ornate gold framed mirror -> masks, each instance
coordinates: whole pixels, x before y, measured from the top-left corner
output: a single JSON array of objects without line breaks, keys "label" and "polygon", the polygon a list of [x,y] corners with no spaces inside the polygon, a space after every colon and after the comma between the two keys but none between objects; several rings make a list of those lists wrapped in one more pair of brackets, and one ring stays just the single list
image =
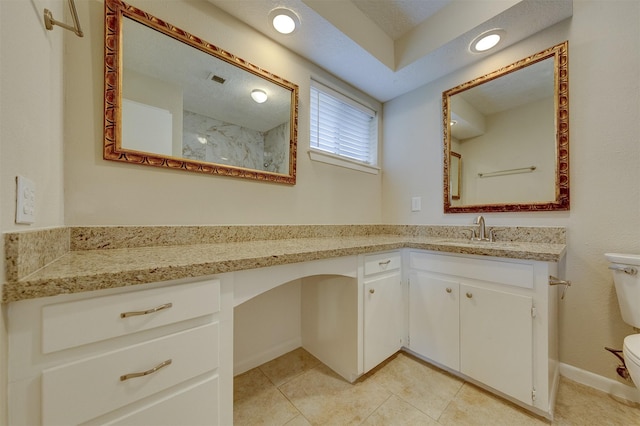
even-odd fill
[{"label": "ornate gold framed mirror", "polygon": [[119,0],[105,0],[105,52],[104,159],[109,160],[210,174],[289,184],[296,184],[298,98],[298,86],[158,18]]},{"label": "ornate gold framed mirror", "polygon": [[[568,78],[568,42],[564,42],[498,70],[443,92],[444,165],[443,188],[445,213],[481,212],[544,211],[569,210],[569,101]],[[465,158],[464,164],[458,161],[460,155]]]}]

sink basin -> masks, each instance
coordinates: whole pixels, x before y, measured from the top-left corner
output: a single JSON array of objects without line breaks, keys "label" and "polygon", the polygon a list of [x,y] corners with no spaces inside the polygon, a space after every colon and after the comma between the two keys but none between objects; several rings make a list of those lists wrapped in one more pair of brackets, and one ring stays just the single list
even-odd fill
[{"label": "sink basin", "polygon": [[479,241],[464,239],[459,239],[449,238],[447,239],[439,239],[435,241],[436,243],[456,245],[460,246],[477,247],[489,247],[499,249],[510,248],[514,248],[518,246],[517,243],[502,241]]},{"label": "sink basin", "polygon": [[466,239],[459,239],[449,238],[447,239],[439,239],[435,241],[438,243],[452,244],[467,245],[486,245],[493,244],[493,242],[485,241],[478,241]]}]

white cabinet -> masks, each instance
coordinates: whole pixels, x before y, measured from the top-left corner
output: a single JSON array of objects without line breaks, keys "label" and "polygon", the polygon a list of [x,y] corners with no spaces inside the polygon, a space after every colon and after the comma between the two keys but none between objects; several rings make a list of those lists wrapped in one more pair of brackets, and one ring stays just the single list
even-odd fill
[{"label": "white cabinet", "polygon": [[303,278],[301,285],[301,333],[302,347],[335,372],[350,382],[354,382],[362,373],[362,356],[361,333],[362,318],[359,300],[361,298],[358,280],[352,277],[328,275],[321,275]]},{"label": "white cabinet", "polygon": [[459,283],[454,280],[420,271],[411,271],[409,278],[409,345],[411,350],[439,364],[458,371],[460,367],[459,312]]},{"label": "white cabinet", "polygon": [[460,283],[460,277],[440,277],[423,271],[410,271],[409,326],[410,346],[411,350],[441,365],[461,373],[527,403],[531,402],[532,378],[532,298]]},{"label": "white cabinet", "polygon": [[335,372],[350,382],[354,382],[360,376],[376,366],[401,348],[404,325],[404,309],[401,274],[401,253],[397,251],[357,256],[357,278],[343,275],[322,274],[303,278],[301,290],[301,322],[302,346]]},{"label": "white cabinet", "polygon": [[409,273],[409,347],[411,351],[475,382],[498,392],[515,402],[547,417],[551,417],[558,377],[557,364],[557,290],[548,285],[548,276],[557,273],[557,265],[553,263],[456,255],[448,255],[419,251],[408,251]]},{"label": "white cabinet", "polygon": [[220,280],[213,279],[170,285],[145,285],[144,289],[95,292],[11,303],[8,310],[9,338],[9,384],[10,404],[9,421],[11,425],[130,424],[219,424],[220,400]]},{"label": "white cabinet", "polygon": [[392,252],[365,256],[364,297],[364,348],[363,352],[364,372],[371,370],[402,347],[403,313],[402,281],[400,268],[401,262],[400,252]]},{"label": "white cabinet", "polygon": [[233,306],[282,283],[301,278],[301,342],[306,349],[347,380],[353,381],[405,346],[414,353],[480,385],[486,387],[543,416],[551,417],[558,379],[557,314],[557,288],[548,286],[549,275],[557,275],[556,263],[473,256],[407,249],[278,266],[217,275],[215,279],[183,280],[12,302],[8,305],[9,425],[63,424],[232,424]]},{"label": "white cabinet", "polygon": [[533,355],[532,297],[488,289],[481,286],[460,285],[460,372],[476,380],[527,404],[532,404]]}]

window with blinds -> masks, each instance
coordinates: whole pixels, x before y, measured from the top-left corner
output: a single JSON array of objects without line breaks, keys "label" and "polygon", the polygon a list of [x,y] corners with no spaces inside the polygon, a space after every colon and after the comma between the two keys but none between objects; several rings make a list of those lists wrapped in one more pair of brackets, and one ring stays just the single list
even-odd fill
[{"label": "window with blinds", "polygon": [[377,166],[377,112],[317,82],[311,81],[311,108],[310,129],[311,148],[327,152],[343,158],[373,166]]}]

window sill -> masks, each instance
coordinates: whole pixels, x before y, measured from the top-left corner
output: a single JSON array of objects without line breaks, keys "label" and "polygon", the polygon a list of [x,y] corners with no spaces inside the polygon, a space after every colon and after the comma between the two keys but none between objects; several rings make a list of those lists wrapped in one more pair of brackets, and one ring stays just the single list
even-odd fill
[{"label": "window sill", "polygon": [[311,160],[355,170],[372,174],[379,174],[381,168],[363,163],[323,151],[311,148],[308,152]]}]

